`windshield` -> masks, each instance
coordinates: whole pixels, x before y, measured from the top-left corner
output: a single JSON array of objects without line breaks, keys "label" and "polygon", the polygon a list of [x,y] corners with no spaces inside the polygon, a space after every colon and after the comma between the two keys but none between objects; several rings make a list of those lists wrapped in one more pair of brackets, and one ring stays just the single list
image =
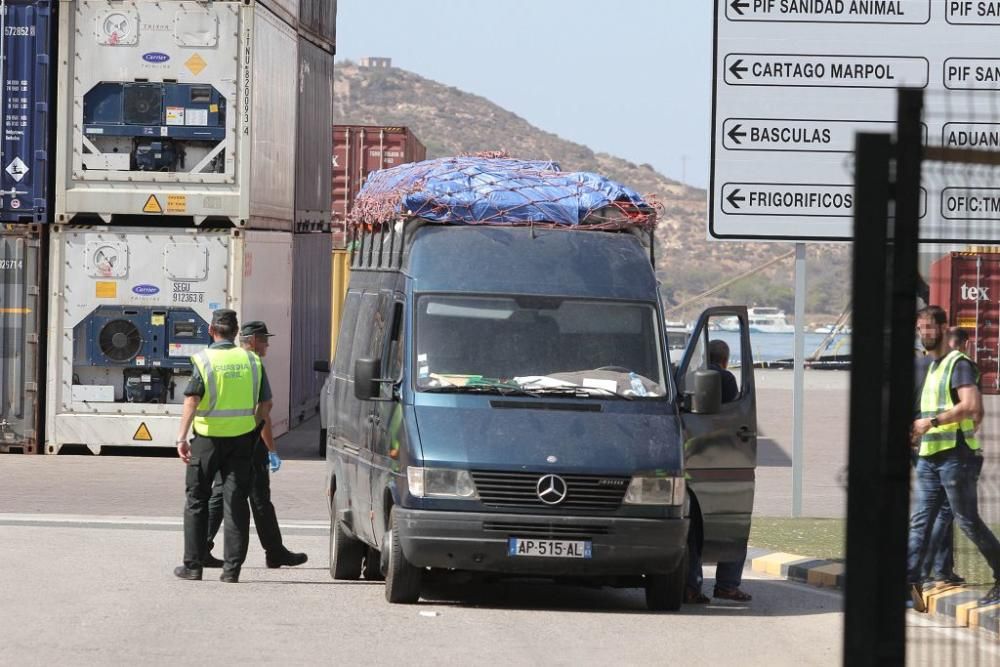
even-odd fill
[{"label": "windshield", "polygon": [[489,391],[499,393],[524,393],[581,397],[658,398],[666,396],[655,311],[653,305],[547,297],[513,297],[422,295],[417,301],[415,346],[416,386],[419,391]]}]

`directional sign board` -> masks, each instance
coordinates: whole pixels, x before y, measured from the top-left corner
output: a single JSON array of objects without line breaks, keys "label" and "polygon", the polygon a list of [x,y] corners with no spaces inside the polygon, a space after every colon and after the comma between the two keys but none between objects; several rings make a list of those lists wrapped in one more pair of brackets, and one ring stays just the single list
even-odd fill
[{"label": "directional sign board", "polygon": [[[1000,149],[1000,0],[715,0],[715,33],[712,170],[709,192],[709,236],[720,239],[808,241],[845,241],[853,238],[853,152],[857,132],[895,132],[896,89],[904,86],[926,89],[924,141],[951,147]],[[968,173],[954,170],[954,182],[936,183],[921,190],[921,234],[924,241],[997,241],[1000,220],[1000,188],[1000,176],[980,184],[968,182]]]}]

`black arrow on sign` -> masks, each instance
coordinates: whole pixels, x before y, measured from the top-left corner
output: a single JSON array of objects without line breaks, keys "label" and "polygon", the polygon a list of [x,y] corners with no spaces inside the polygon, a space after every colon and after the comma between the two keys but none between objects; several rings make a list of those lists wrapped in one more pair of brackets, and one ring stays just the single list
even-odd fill
[{"label": "black arrow on sign", "polygon": [[735,11],[741,16],[745,15],[744,14],[743,9],[749,8],[749,3],[738,0],[733,0],[730,6]]},{"label": "black arrow on sign", "polygon": [[732,191],[726,199],[730,203],[733,208],[737,209],[741,208],[737,202],[743,202],[746,198],[742,196],[737,196],[741,189],[737,188]]},{"label": "black arrow on sign", "polygon": [[729,71],[738,79],[742,79],[741,73],[749,71],[747,67],[742,67],[743,59],[738,59],[730,66]]},{"label": "black arrow on sign", "polygon": [[745,137],[748,133],[739,131],[742,126],[741,124],[735,124],[727,134],[731,140],[735,143],[739,145],[742,143],[739,138]]}]

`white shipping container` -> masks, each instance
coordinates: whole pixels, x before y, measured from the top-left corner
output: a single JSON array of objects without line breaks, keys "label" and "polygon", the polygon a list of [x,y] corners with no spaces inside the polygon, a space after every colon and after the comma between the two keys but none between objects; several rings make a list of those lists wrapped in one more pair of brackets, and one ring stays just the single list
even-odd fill
[{"label": "white shipping container", "polygon": [[51,234],[46,431],[46,453],[55,454],[65,445],[85,445],[96,454],[105,446],[174,447],[185,389],[191,373],[189,357],[210,342],[207,333],[212,311],[222,307],[236,310],[241,321],[264,320],[274,335],[264,362],[273,395],[272,425],[276,436],[289,430],[289,416],[293,234],[286,232],[173,228],[54,225]]},{"label": "white shipping container", "polygon": [[134,222],[136,216],[145,216],[141,223],[154,225],[165,216],[187,219],[198,225],[226,220],[238,226],[291,231],[294,217],[298,59],[297,32],[257,0],[62,0],[59,13],[59,45],[56,204],[56,222],[102,220],[106,223]]}]

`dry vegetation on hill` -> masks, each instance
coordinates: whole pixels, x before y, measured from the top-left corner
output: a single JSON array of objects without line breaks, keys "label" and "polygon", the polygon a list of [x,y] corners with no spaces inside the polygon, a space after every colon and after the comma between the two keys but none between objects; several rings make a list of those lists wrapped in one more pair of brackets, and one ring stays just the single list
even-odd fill
[{"label": "dry vegetation on hill", "polygon": [[[363,68],[346,61],[335,67],[335,122],[346,124],[401,125],[411,127],[427,148],[429,158],[486,150],[505,149],[514,157],[555,160],[567,171],[597,171],[622,182],[641,193],[655,194],[664,207],[657,233],[657,263],[667,304],[680,303],[732,277],[737,276],[793,249],[790,244],[706,241],[706,192],[664,177],[647,164],[638,165],[591,149],[540,129],[486,99],[397,68]],[[829,318],[840,313],[849,297],[849,248],[844,245],[813,245],[809,253],[809,302],[806,311]],[[716,297],[703,300],[676,316],[688,318],[708,304],[731,302],[792,307],[792,262],[787,260],[739,282]]]}]

